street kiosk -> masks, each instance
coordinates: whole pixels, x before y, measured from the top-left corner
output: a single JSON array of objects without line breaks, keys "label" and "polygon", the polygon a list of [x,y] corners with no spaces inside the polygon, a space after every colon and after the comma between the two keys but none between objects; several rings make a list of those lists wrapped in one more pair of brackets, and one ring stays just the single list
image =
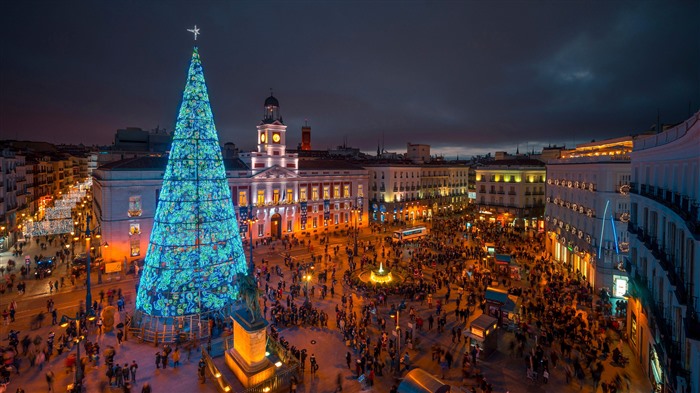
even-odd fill
[{"label": "street kiosk", "polygon": [[415,368],[408,372],[398,387],[398,393],[448,393],[452,390],[450,386],[431,374],[420,368]]},{"label": "street kiosk", "polygon": [[482,314],[472,322],[469,329],[464,332],[464,336],[469,339],[469,351],[471,351],[472,347],[477,347],[480,359],[486,359],[490,354],[496,350],[498,346],[497,319],[486,314]]}]

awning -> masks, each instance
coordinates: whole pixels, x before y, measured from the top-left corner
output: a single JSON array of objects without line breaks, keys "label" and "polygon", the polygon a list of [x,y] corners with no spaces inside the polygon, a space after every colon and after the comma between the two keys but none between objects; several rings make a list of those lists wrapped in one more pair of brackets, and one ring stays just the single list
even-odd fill
[{"label": "awning", "polygon": [[486,291],[485,296],[486,301],[494,302],[503,305],[507,303],[508,299],[508,293],[506,290],[490,287],[488,287]]},{"label": "awning", "polygon": [[450,386],[424,370],[419,368],[415,368],[407,373],[398,388],[398,393],[450,393]]},{"label": "awning", "polygon": [[506,254],[495,254],[494,259],[495,257],[495,262],[499,264],[510,264],[511,262],[511,256]]}]

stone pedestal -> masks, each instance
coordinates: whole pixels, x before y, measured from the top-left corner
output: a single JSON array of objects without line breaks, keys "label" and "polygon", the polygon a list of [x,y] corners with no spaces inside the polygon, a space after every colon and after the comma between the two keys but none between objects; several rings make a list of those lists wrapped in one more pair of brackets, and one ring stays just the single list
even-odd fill
[{"label": "stone pedestal", "polygon": [[263,319],[251,323],[247,311],[242,310],[238,310],[233,313],[233,327],[234,347],[225,353],[225,361],[228,366],[246,388],[256,385],[273,376],[275,372],[276,368],[265,355],[266,351],[266,329],[268,322]]}]

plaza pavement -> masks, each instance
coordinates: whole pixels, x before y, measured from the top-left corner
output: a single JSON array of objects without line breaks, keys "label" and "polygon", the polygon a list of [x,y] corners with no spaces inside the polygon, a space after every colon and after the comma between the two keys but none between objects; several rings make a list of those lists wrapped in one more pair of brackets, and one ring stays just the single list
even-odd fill
[{"label": "plaza pavement", "polygon": [[[352,293],[348,288],[341,289],[339,284],[335,298],[314,299],[313,304],[329,314],[328,328],[308,327],[297,327],[281,329],[280,334],[298,348],[306,348],[309,354],[315,354],[320,366],[318,373],[312,377],[308,367],[299,386],[299,393],[334,392],[339,373],[343,384],[343,392],[359,392],[363,390],[354,375],[354,370],[348,370],[345,360],[347,349],[339,331],[335,327],[335,306],[343,292]],[[103,351],[109,344],[116,348],[115,362],[122,364],[136,360],[139,365],[137,380],[132,392],[139,392],[144,382],[150,383],[154,392],[217,392],[210,375],[204,385],[198,383],[197,376],[198,353],[193,352],[190,362],[184,352],[179,369],[156,370],[154,360],[156,349],[153,344],[138,343],[131,338],[118,347],[113,332],[97,338]],[[524,361],[508,356],[508,342],[514,335],[499,328],[499,350],[477,364],[487,381],[493,385],[495,392],[523,393],[528,392],[592,392],[593,388],[589,383],[581,388],[576,381],[566,386],[563,368],[551,369],[549,384],[534,383],[526,379]],[[454,302],[450,302],[446,307],[448,322],[443,335],[437,335],[435,331],[414,333],[422,342],[414,349],[409,349],[412,367],[420,367],[440,378],[439,364],[431,360],[431,346],[436,343],[455,352],[455,363],[447,373],[445,381],[453,387],[453,392],[467,391],[475,379],[468,379],[465,384],[461,378],[461,361],[464,348],[463,343],[451,344],[451,330],[454,325]],[[56,375],[55,390],[61,393],[74,377],[64,371],[64,361],[67,355],[65,351],[61,356],[52,358],[40,372],[36,367],[28,369],[28,360],[23,359],[20,376],[13,375],[7,392],[14,392],[20,385],[28,393],[48,391],[45,376],[46,368],[50,366]],[[632,360],[624,371],[630,376],[632,392],[651,392],[651,387],[626,343],[623,352]],[[104,388],[106,380],[102,357],[99,367],[86,369],[87,392],[107,392],[120,390]],[[290,271],[284,267],[280,250],[272,253],[269,247],[262,246],[255,249],[256,261],[263,257],[270,262],[271,267],[279,265],[284,269],[285,279],[290,280]],[[400,382],[385,368],[384,376],[376,376],[374,387],[364,391],[388,392],[392,384]],[[331,247],[341,243],[341,252],[337,261],[339,268],[337,276],[341,278],[345,258],[341,256],[347,238],[331,237]],[[117,282],[103,283],[102,287],[124,286],[126,290],[133,287],[133,280],[127,279]],[[602,381],[610,380],[621,369],[610,366],[608,359]],[[227,379],[234,381],[236,377],[223,365],[223,357],[214,359]],[[428,307],[417,302],[407,302],[408,306],[414,306],[418,314],[427,317]],[[36,282],[37,292],[32,294],[42,301],[48,293],[40,293],[48,279]],[[45,337],[53,328],[45,323],[41,329],[30,332],[30,337],[37,335]],[[355,311],[359,312],[365,300],[353,293]],[[18,318],[18,324],[10,327],[21,330],[20,337],[30,331],[22,328],[23,320]],[[310,254],[295,247],[294,255],[302,259]],[[7,345],[7,329],[2,329],[1,345]],[[0,303],[3,308],[9,301],[6,293]],[[84,297],[84,290],[76,290],[75,297]],[[93,285],[93,298],[99,291],[100,286]],[[385,316],[388,312],[388,306],[378,311]],[[273,273],[270,283],[276,286],[277,280]],[[369,233],[361,235],[361,241],[370,238]],[[444,297],[444,288],[434,298]],[[128,312],[133,310],[132,303],[127,305]],[[316,253],[320,252],[321,246],[316,243]],[[24,252],[33,256],[31,247]],[[477,317],[478,313],[471,316],[470,321]],[[88,339],[94,340],[95,335],[91,334]],[[7,261],[4,254],[0,262]]]}]

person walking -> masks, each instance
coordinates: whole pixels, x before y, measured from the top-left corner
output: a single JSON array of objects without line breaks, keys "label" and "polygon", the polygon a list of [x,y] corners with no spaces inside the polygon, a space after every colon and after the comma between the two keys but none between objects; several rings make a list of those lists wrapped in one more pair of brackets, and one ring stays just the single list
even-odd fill
[{"label": "person walking", "polygon": [[117,338],[118,344],[119,346],[120,344],[121,346],[124,333],[122,329],[119,329],[117,334]]},{"label": "person walking", "polygon": [[54,386],[55,376],[54,372],[51,370],[53,369],[49,369],[46,374],[46,379],[48,386],[48,391],[50,392],[54,391],[53,386]]},{"label": "person walking", "polygon": [[136,382],[136,374],[138,367],[137,361],[133,360],[131,365],[130,366],[131,379],[135,384]]},{"label": "person walking", "polygon": [[142,387],[141,393],[152,393],[151,387],[150,386],[148,382],[146,382]]},{"label": "person walking", "polygon": [[173,367],[176,368],[180,365],[180,352],[179,348],[176,348],[173,353],[172,357],[173,363]]},{"label": "person walking", "polygon": [[158,369],[160,368],[161,360],[161,354],[159,350],[155,355],[155,361],[156,369]]}]

